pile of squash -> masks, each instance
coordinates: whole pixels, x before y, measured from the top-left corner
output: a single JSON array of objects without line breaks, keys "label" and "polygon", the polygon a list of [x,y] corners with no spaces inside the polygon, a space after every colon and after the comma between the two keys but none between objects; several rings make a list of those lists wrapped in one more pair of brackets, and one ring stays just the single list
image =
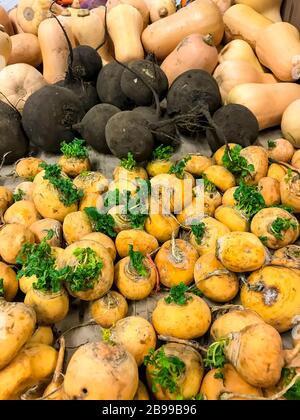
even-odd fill
[{"label": "pile of squash", "polygon": [[[300,155],[286,139],[269,140],[267,148],[256,146],[243,147],[232,143],[217,150],[212,157],[192,153],[179,161],[174,160],[170,146],[159,146],[145,167],[138,165],[131,153],[115,167],[111,182],[102,172],[93,171],[87,148],[81,139],[62,146],[63,154],[54,165],[33,157],[21,159],[16,165],[15,176],[21,180],[13,192],[4,186],[0,188],[1,216],[4,224],[0,231],[0,331],[7,331],[0,335],[0,399],[42,399],[59,400],[82,399],[114,400],[118,399],[157,400],[198,399],[300,399],[299,331],[300,291],[300,246],[296,244],[300,234],[300,196],[299,191]],[[66,341],[71,330],[96,324],[99,338],[96,342],[80,343],[62,372]],[[71,307],[76,310],[85,304],[89,323],[58,324],[61,334],[56,334],[55,348],[60,343],[59,354],[54,350],[52,327],[67,318]],[[127,314],[132,301],[149,308],[150,300],[155,304],[149,320]],[[290,332],[294,347],[288,348],[280,334]]]}]

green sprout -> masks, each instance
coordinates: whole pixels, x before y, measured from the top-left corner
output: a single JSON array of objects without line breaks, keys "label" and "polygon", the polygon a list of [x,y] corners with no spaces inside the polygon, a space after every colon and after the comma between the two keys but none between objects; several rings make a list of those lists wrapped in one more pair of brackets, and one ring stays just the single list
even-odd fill
[{"label": "green sprout", "polygon": [[72,142],[68,143],[64,142],[61,143],[61,147],[60,150],[66,158],[75,158],[83,160],[84,159],[88,158],[88,150],[86,146],[85,145],[85,141],[81,139],[75,138]]}]

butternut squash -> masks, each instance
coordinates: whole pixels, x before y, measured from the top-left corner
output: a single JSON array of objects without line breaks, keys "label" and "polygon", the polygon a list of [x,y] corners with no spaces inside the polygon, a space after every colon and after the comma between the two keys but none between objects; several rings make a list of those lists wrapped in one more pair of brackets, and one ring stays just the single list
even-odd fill
[{"label": "butternut squash", "polygon": [[225,26],[225,33],[226,41],[228,42],[234,39],[242,39],[246,41],[250,44],[253,49],[255,49],[257,39],[260,35],[261,31],[274,22],[260,14],[250,7],[243,4],[236,4],[227,10],[224,15],[223,18]]},{"label": "butternut squash", "polygon": [[[102,62],[103,66],[112,61],[113,59],[114,50],[113,45],[111,39],[107,37],[108,38],[102,47],[97,50],[102,60]],[[90,10],[90,13],[96,15],[100,18],[101,24],[105,29],[105,22],[106,10],[104,6],[100,6],[98,7]]]},{"label": "butternut squash", "polygon": [[222,15],[232,6],[233,0],[213,0],[215,4],[219,7],[220,10]]},{"label": "butternut squash", "polygon": [[[49,12],[50,7],[54,1],[50,0],[19,0],[17,8],[17,20],[23,31],[27,33],[32,33],[37,35],[39,26],[42,21],[46,19]],[[51,10],[58,15],[62,12],[63,8],[54,2]]]},{"label": "butternut squash", "polygon": [[8,101],[12,104],[21,112],[28,97],[36,91],[47,84],[44,78],[38,70],[27,64],[19,63],[10,65],[3,69],[0,73],[0,99],[4,102],[8,103]]},{"label": "butternut squash", "polygon": [[13,27],[8,14],[6,10],[0,4],[0,25],[3,25],[6,33],[11,36],[12,34],[13,36],[14,32]]},{"label": "butternut squash", "polygon": [[261,72],[265,72],[261,65],[254,52],[250,45],[246,41],[239,39],[235,39],[230,42],[220,51],[219,56],[219,63],[223,63],[225,61],[246,61],[254,67]]},{"label": "butternut squash", "polygon": [[212,41],[212,37],[209,35],[204,36],[199,34],[193,34],[184,38],[178,45],[166,58],[161,65],[162,70],[164,71],[168,79],[170,85],[178,76],[186,71],[194,69],[203,69],[211,74],[215,68],[218,62],[218,52]]},{"label": "butternut squash", "polygon": [[147,6],[150,13],[150,21],[153,22],[166,17],[172,14],[176,13],[176,1],[174,0],[144,0],[144,1]]},{"label": "butternut squash", "polygon": [[8,62],[8,64],[24,63],[36,67],[42,63],[42,59],[40,45],[37,36],[33,34],[27,33],[20,34],[16,34],[11,37],[12,49]]},{"label": "butternut squash", "polygon": [[271,70],[279,80],[288,82],[300,79],[300,34],[297,28],[286,22],[278,22],[280,23],[275,23],[262,30],[256,44],[256,52],[261,63]]},{"label": "butternut squash", "polygon": [[227,96],[232,89],[236,86],[247,83],[277,83],[276,79],[272,74],[264,73],[260,71],[249,63],[245,61],[225,61],[217,67],[213,75],[217,82],[218,83],[223,101],[226,101]]},{"label": "butternut squash", "polygon": [[107,15],[107,28],[114,45],[116,59],[122,62],[127,62],[132,60],[143,59],[144,57],[144,52],[141,40],[141,36],[143,29],[143,20],[139,11],[134,7],[127,4],[120,4],[109,11]]},{"label": "butternut squash", "polygon": [[283,113],[291,103],[300,98],[300,86],[294,83],[259,84],[249,83],[234,87],[230,92],[227,98],[227,103],[234,103],[243,105],[251,110],[258,120],[260,130],[279,125],[281,121]]},{"label": "butternut squash", "polygon": [[146,51],[154,53],[158,59],[163,59],[175,49],[179,42],[187,36],[196,33],[204,35],[211,34],[216,47],[222,40],[224,31],[224,27],[221,13],[218,7],[210,0],[196,0],[187,6],[181,9],[176,13],[155,22],[148,26],[143,33],[142,38],[143,44]]},{"label": "butternut squash", "polygon": [[[54,18],[48,18],[41,23],[38,30],[38,35],[43,61],[43,75],[48,83],[54,83],[64,79],[68,65],[68,61],[69,51],[67,42],[65,36],[58,23]],[[72,45],[75,46],[75,42],[70,28],[63,19],[61,22],[65,29]]]},{"label": "butternut squash", "polygon": [[76,14],[73,14],[71,21],[71,29],[77,43],[81,45],[87,45],[96,48],[104,41],[105,33],[105,28],[103,22],[101,22],[100,18],[96,13],[92,13],[87,9],[79,9]]},{"label": "butternut squash", "polygon": [[106,4],[107,10],[108,12],[114,7],[120,4],[128,4],[136,8],[140,13],[143,19],[144,27],[145,29],[149,23],[149,19],[150,13],[148,8],[144,1],[145,0],[108,0]]},{"label": "butternut squash", "polygon": [[13,33],[15,34],[24,33],[23,29],[21,27],[18,22],[17,17],[17,8],[14,8],[8,13],[11,24],[13,28]]},{"label": "butternut squash", "polygon": [[266,17],[274,22],[279,22],[283,19],[281,19],[280,10],[282,2],[282,0],[235,0],[235,3],[239,4],[243,4],[249,6]]},{"label": "butternut squash", "polygon": [[283,114],[281,124],[281,129],[284,138],[290,141],[295,148],[300,148],[300,123],[299,119],[300,111],[300,98],[290,104],[286,109]]},{"label": "butternut squash", "polygon": [[3,25],[0,25],[0,70],[4,68],[7,64],[10,56],[11,55],[12,45],[11,39],[9,35],[5,32],[5,29]]}]

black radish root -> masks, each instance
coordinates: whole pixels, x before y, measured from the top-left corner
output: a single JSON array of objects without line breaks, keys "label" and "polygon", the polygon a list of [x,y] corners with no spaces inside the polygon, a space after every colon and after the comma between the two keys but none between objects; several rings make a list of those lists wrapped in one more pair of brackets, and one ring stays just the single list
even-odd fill
[{"label": "black radish root", "polygon": [[31,142],[40,147],[46,152],[57,153],[60,151],[60,143],[63,141],[72,141],[78,133],[71,127],[81,121],[85,113],[84,109],[81,102],[71,90],[53,85],[49,85],[42,88],[32,94],[25,103],[22,116],[22,123],[25,131]]},{"label": "black radish root", "polygon": [[66,88],[72,91],[78,98],[81,102],[83,106],[85,111],[87,112],[94,106],[99,103],[99,99],[96,88],[92,83],[77,79],[73,79],[65,79],[56,83],[56,85]]},{"label": "black radish root", "polygon": [[79,45],[73,49],[73,60],[70,56],[70,63],[72,71],[73,77],[88,82],[96,82],[99,73],[102,67],[102,62],[101,58],[95,49],[89,46],[85,45]]},{"label": "black radish root", "polygon": [[[159,118],[155,109],[151,107],[136,107],[132,112],[140,116],[146,120],[150,123],[150,127],[153,131],[154,138],[156,142],[160,144],[173,145],[178,142],[176,135],[176,125],[171,121],[167,115],[163,115]],[[163,124],[159,124],[160,121]]]},{"label": "black radish root", "polygon": [[98,76],[97,83],[97,91],[101,102],[113,105],[117,107],[122,110],[128,110],[133,109],[134,105],[133,101],[126,96],[121,90],[121,77],[124,70],[123,66],[116,62],[117,61],[112,61],[102,68]]},{"label": "black radish root", "polygon": [[[239,144],[245,147],[249,146],[257,139],[259,132],[259,127],[257,119],[251,111],[244,106],[236,104],[230,104],[224,106],[217,110],[213,116],[213,122],[217,125],[224,135],[230,142]],[[224,145],[224,139],[213,129],[209,128],[206,132],[206,136],[213,152],[214,152],[219,148]]]},{"label": "black radish root", "polygon": [[183,130],[185,132],[193,132],[200,131],[205,120],[211,125],[211,113],[214,113],[221,105],[221,97],[218,85],[214,78],[207,72],[203,70],[195,70],[197,69],[187,71],[176,78],[169,90],[167,97],[167,112],[169,116],[182,116],[186,114],[193,114],[199,118],[199,130],[193,123],[193,130],[187,129],[187,124],[177,124],[178,128]]},{"label": "black radish root", "polygon": [[106,126],[105,132],[107,145],[114,155],[119,158],[125,158],[130,151],[132,153],[136,161],[143,161],[150,158],[154,144],[154,139],[150,129],[147,120],[133,112],[129,111],[124,111],[116,114],[110,118]]},{"label": "black radish root", "polygon": [[77,130],[89,145],[99,152],[106,154],[111,152],[107,145],[105,135],[105,131],[106,125],[109,119],[114,115],[120,111],[120,109],[112,105],[108,104],[97,104],[87,112],[80,123],[75,125],[73,128]]},{"label": "black radish root", "polygon": [[27,153],[28,147],[28,141],[23,130],[21,123],[21,117],[18,111],[0,100],[0,162],[3,158],[3,164],[10,164],[14,162],[23,157]]},{"label": "black radish root", "polygon": [[160,100],[164,99],[168,91],[168,80],[165,74],[158,65],[148,60],[136,60],[127,64],[128,68],[123,71],[121,78],[121,89],[125,95],[134,101],[135,105],[140,106],[150,106],[154,100],[153,92],[143,82],[143,80],[155,90]]}]

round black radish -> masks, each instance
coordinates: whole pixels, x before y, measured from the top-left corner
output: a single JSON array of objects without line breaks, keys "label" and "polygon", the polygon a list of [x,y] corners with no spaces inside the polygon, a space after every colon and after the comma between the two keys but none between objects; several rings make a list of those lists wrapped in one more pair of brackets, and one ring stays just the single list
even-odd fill
[{"label": "round black radish", "polygon": [[132,153],[136,161],[143,161],[150,158],[154,144],[154,140],[151,131],[148,127],[148,123],[145,119],[133,112],[129,111],[124,111],[116,114],[110,118],[106,126],[105,132],[107,145],[113,154],[120,159],[127,156],[128,152]]},{"label": "round black radish", "polygon": [[25,131],[31,142],[40,147],[47,152],[56,153],[60,151],[60,145],[62,141],[72,141],[78,133],[71,127],[81,121],[85,113],[84,109],[80,100],[73,92],[65,88],[53,85],[49,85],[42,88],[32,94],[27,100],[24,106],[22,117],[22,123]]},{"label": "round black radish", "polygon": [[86,113],[81,122],[73,127],[78,131],[88,144],[92,146],[96,150],[101,153],[107,154],[111,152],[107,145],[105,135],[105,128],[108,121],[111,117],[120,111],[120,109],[112,105],[108,104],[98,104],[92,108]]},{"label": "round black radish", "polygon": [[[177,139],[176,138],[176,128],[175,124],[171,122],[170,118],[166,114],[158,118],[157,113],[155,109],[151,107],[138,107],[131,111],[137,114],[149,122],[153,131],[154,138],[157,143],[162,143],[167,145],[171,145],[175,143]],[[169,121],[169,124],[166,123]]]},{"label": "round black radish", "polygon": [[134,101],[135,105],[140,106],[149,106],[154,102],[153,91],[143,83],[143,80],[154,89],[154,90],[158,95],[160,100],[164,99],[168,91],[168,80],[162,69],[156,64],[148,60],[134,60],[127,64],[128,69],[124,69],[121,78],[121,89],[125,95]]},{"label": "round black radish", "polygon": [[97,82],[97,89],[98,95],[102,103],[107,103],[115,106],[122,110],[127,110],[132,109],[134,105],[133,101],[128,98],[121,90],[121,77],[124,69],[121,65],[114,61],[104,66],[101,70],[98,77]]},{"label": "round black radish", "polygon": [[67,79],[57,82],[56,85],[62,87],[66,88],[72,91],[79,99],[83,106],[85,111],[87,112],[94,106],[99,103],[99,98],[95,86],[90,82],[86,82],[82,80],[74,79],[67,78]]},{"label": "round black radish", "polygon": [[95,49],[89,46],[85,45],[79,45],[73,49],[73,59],[71,67],[72,73],[75,78],[89,82],[95,82],[102,67],[102,62],[101,58]]},{"label": "round black radish", "polygon": [[0,102],[0,163],[3,158],[4,160],[4,164],[9,164],[13,163],[24,156],[27,152],[28,148],[28,141],[23,130],[21,123],[21,118],[19,113],[14,109],[12,107],[1,101]]},{"label": "round black radish", "polygon": [[183,114],[198,112],[201,107],[208,109],[210,113],[214,113],[221,105],[221,97],[218,85],[214,78],[207,72],[203,70],[194,69],[185,72],[176,78],[169,90],[167,97],[167,111],[170,116],[179,115],[185,115]]},{"label": "round black radish", "polygon": [[[259,125],[257,120],[253,113],[249,109],[242,105],[234,104],[230,104],[224,106],[217,110],[213,116],[213,120],[228,142],[240,144],[244,147],[251,145],[257,139],[259,132]],[[213,152],[214,152],[220,147],[224,145],[224,137],[220,136],[214,129],[206,129],[206,136],[209,144]]]}]

